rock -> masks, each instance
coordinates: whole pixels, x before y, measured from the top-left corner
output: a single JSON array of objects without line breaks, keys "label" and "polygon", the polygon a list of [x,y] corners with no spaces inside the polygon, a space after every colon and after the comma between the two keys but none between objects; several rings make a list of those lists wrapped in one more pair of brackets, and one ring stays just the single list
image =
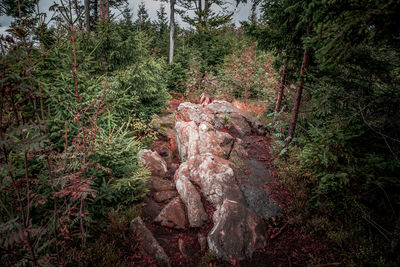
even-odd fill
[{"label": "rock", "polygon": [[199,233],[198,234],[198,241],[200,245],[201,251],[204,252],[206,250],[207,246],[207,239],[203,234]]},{"label": "rock", "polygon": [[190,157],[199,154],[199,150],[198,145],[199,140],[198,127],[193,121],[191,122],[178,121],[175,126],[176,134],[177,146],[181,161],[186,161]]},{"label": "rock", "polygon": [[236,178],[235,168],[234,164],[229,161],[211,154],[205,154],[191,158],[188,162],[188,169],[190,170],[189,179],[194,183],[199,185],[203,194],[210,203],[217,209],[222,204],[225,199],[233,199],[245,203],[242,193],[237,183]]},{"label": "rock", "polygon": [[142,166],[145,166],[149,168],[152,174],[152,175],[156,176],[165,177],[168,173],[167,165],[164,159],[156,152],[151,151],[151,150],[144,149],[138,152],[138,158]]},{"label": "rock", "polygon": [[156,218],[163,208],[163,207],[158,204],[150,199],[146,198],[145,201],[145,205],[143,206],[142,213],[143,216],[148,217],[152,220],[155,218]]},{"label": "rock", "polygon": [[185,241],[181,238],[179,238],[178,243],[178,247],[182,255],[187,255],[186,248],[184,242]]},{"label": "rock", "polygon": [[208,219],[207,213],[206,213],[203,205],[201,201],[201,198],[195,187],[189,180],[189,172],[188,165],[185,161],[176,172],[175,177],[176,188],[186,206],[188,215],[189,223],[190,227],[201,227]]},{"label": "rock", "polygon": [[200,105],[195,104],[188,102],[184,102],[179,105],[177,109],[177,113],[176,120],[179,121],[184,121],[188,122],[192,121],[197,124],[201,123],[202,122],[207,122],[211,124],[213,124],[215,117],[212,113],[212,111],[209,111],[204,108]]},{"label": "rock", "polygon": [[167,190],[169,191],[165,191],[155,192],[154,197],[155,201],[160,202],[164,202],[170,200],[178,195],[179,194],[175,191]]},{"label": "rock", "polygon": [[255,213],[240,203],[232,200],[225,200],[219,209],[214,213],[213,218],[214,226],[207,238],[209,249],[218,257],[228,261],[232,258],[238,260],[242,260],[246,258],[250,258],[256,249],[264,247],[266,244],[265,231],[266,233],[266,226],[263,220]]},{"label": "rock", "polygon": [[197,124],[204,122],[208,122],[217,129],[224,128],[225,124],[224,118],[228,117],[233,131],[235,131],[238,135],[243,136],[250,134],[253,132],[264,136],[267,128],[261,124],[259,120],[252,116],[248,113],[237,108],[232,104],[226,101],[217,100],[204,107],[191,103],[186,102],[180,104],[177,110],[177,121],[183,121],[188,122],[192,121]]},{"label": "rock", "polygon": [[245,145],[241,138],[236,138],[231,151],[229,155],[229,159],[230,158],[234,157],[239,159],[241,158],[245,158],[248,157],[248,154],[245,148]]},{"label": "rock", "polygon": [[270,170],[268,169],[266,165],[259,161],[250,159],[244,159],[243,162],[250,171],[251,172],[245,173],[238,173],[238,178],[237,180],[240,188],[246,200],[247,205],[254,211],[260,215],[264,217],[274,217],[282,215],[282,211],[275,201],[269,197],[268,191],[264,187],[265,182],[271,182],[272,178]]},{"label": "rock", "polygon": [[215,116],[216,125],[220,128],[225,123],[223,118],[227,116],[232,127],[231,130],[236,130],[240,136],[244,136],[250,134],[254,132],[260,135],[265,135],[266,127],[261,124],[259,120],[249,114],[249,113],[239,109],[230,103],[225,101],[214,101],[204,109],[209,109]]},{"label": "rock", "polygon": [[[242,141],[247,140],[255,133],[259,135],[265,135],[265,128],[256,118],[225,101],[214,101],[204,106],[187,103],[182,103],[177,110],[175,134],[179,154],[183,163],[176,172],[174,178],[177,190],[187,208],[189,223],[191,227],[199,227],[208,219],[202,204],[200,195],[196,188],[198,186],[202,195],[216,210],[213,216],[214,227],[207,237],[208,248],[218,257],[227,261],[250,258],[255,250],[266,245],[266,225],[261,216],[276,216],[281,213],[279,208],[269,195],[264,185],[271,177],[268,169],[263,162],[250,160],[255,155],[249,155],[246,149],[248,144]],[[202,250],[206,249],[205,237],[199,235],[198,240]],[[232,135],[221,130],[225,127],[227,116],[231,126],[230,131]],[[249,141],[250,148],[258,145]]]},{"label": "rock", "polygon": [[154,189],[156,191],[161,191],[174,190],[175,188],[175,187],[174,183],[169,180],[155,176],[153,176],[148,180],[147,184],[150,189]]},{"label": "rock", "polygon": [[207,92],[203,92],[200,97],[199,103],[203,106],[207,106],[207,105],[212,103],[215,99],[215,96],[214,95]]},{"label": "rock", "polygon": [[156,218],[154,221],[159,223],[163,226],[179,229],[185,229],[185,213],[183,207],[183,205],[179,197],[177,197],[174,199],[169,203],[164,208]]},{"label": "rock", "polygon": [[145,225],[140,217],[137,217],[131,221],[131,230],[134,234],[138,236],[139,241],[142,247],[143,252],[158,262],[160,266],[167,266],[167,267],[171,266],[170,261],[168,257],[163,249],[159,244],[150,231]]},{"label": "rock", "polygon": [[166,160],[169,160],[171,157],[171,151],[167,148],[169,147],[163,146],[156,152],[160,155],[160,156]]},{"label": "rock", "polygon": [[230,134],[224,132],[218,131],[210,124],[206,122],[202,122],[198,127],[199,135],[198,145],[199,149],[199,154],[211,153],[212,154],[221,157],[228,158],[231,151],[233,147],[235,140]]}]

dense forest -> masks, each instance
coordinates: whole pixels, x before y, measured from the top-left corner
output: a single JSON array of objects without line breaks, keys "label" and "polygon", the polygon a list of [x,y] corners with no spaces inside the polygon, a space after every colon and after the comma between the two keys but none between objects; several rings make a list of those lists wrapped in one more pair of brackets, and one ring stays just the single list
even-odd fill
[{"label": "dense forest", "polygon": [[[79,266],[127,266],[134,263],[140,249],[129,230],[130,221],[138,216],[148,191],[146,184],[151,172],[138,161],[137,154],[141,149],[150,147],[163,135],[161,127],[154,127],[155,114],[161,114],[174,100],[196,102],[204,91],[229,102],[239,101],[266,126],[270,140],[271,168],[278,177],[286,196],[284,223],[292,227],[307,241],[316,236],[330,249],[326,255],[307,255],[302,266],[395,266],[400,263],[400,31],[400,2],[395,0],[324,1],[318,0],[253,0],[250,16],[238,26],[233,22],[231,7],[239,8],[245,1],[197,0],[163,0],[155,20],[151,20],[144,0],[133,13],[126,0],[56,0],[47,13],[40,9],[39,0],[3,0],[0,4],[0,14],[13,17],[13,23],[0,38],[1,57],[0,146],[0,262],[6,266]],[[204,254],[202,266],[220,265],[213,255]],[[240,266],[240,262],[231,261],[232,265]]]}]

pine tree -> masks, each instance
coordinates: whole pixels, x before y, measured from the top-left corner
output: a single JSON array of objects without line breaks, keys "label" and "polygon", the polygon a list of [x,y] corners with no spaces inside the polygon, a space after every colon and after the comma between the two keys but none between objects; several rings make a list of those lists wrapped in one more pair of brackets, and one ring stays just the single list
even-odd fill
[{"label": "pine tree", "polygon": [[168,21],[167,14],[165,10],[165,5],[163,4],[162,3],[159,10],[157,10],[157,20],[156,22],[160,35],[164,34],[167,31],[168,27]]},{"label": "pine tree", "polygon": [[134,23],[135,27],[140,31],[145,31],[150,29],[151,25],[150,18],[149,20],[149,15],[144,2],[142,2],[139,4],[139,8],[137,14],[137,18],[135,22]]}]

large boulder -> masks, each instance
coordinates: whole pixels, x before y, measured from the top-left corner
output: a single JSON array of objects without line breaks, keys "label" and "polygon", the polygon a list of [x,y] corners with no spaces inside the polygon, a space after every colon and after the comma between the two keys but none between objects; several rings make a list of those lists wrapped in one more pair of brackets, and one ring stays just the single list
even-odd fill
[{"label": "large boulder", "polygon": [[177,109],[177,113],[176,118],[177,121],[184,121],[188,122],[192,121],[197,124],[201,123],[202,122],[207,122],[211,124],[213,124],[215,118],[211,111],[207,110],[206,107],[188,102],[184,102],[179,105]]},{"label": "large boulder", "polygon": [[143,167],[148,167],[151,172],[153,176],[157,176],[164,177],[168,175],[167,163],[165,161],[158,153],[147,149],[142,149],[144,150],[140,150],[138,154],[138,158],[140,163]]},{"label": "large boulder", "polygon": [[247,112],[239,109],[227,101],[216,100],[204,107],[202,106],[187,102],[181,103],[177,110],[177,121],[184,121],[188,122],[192,121],[197,124],[204,122],[210,123],[218,129],[224,128],[227,122],[231,125],[231,131],[240,136],[244,136],[253,133],[261,135],[265,135],[266,128],[259,120],[252,116]]},{"label": "large boulder", "polygon": [[263,220],[255,213],[240,203],[232,200],[225,200],[219,209],[214,213],[213,218],[214,226],[209,235],[208,236],[208,245],[211,251],[215,253],[217,257],[229,261],[233,259],[240,260],[251,257],[253,252],[257,249],[265,246],[266,242],[265,231],[266,233],[266,226]]},{"label": "large boulder", "polygon": [[237,178],[235,170],[236,168],[234,164],[229,161],[209,153],[207,154],[199,155],[190,159],[187,163],[189,167],[189,179],[194,183],[200,186],[202,193],[211,204],[217,209],[222,204],[225,199],[232,199],[243,202],[244,199],[236,180]]},{"label": "large boulder", "polygon": [[147,254],[150,257],[157,261],[160,266],[167,267],[171,267],[170,260],[163,249],[154,237],[150,230],[146,227],[144,223],[140,217],[137,217],[131,221],[131,231],[137,236],[141,246],[143,252]]},{"label": "large boulder", "polygon": [[239,109],[230,103],[226,101],[215,101],[206,107],[215,117],[215,125],[219,128],[226,123],[224,121],[227,117],[231,126],[231,131],[233,130],[241,136],[244,136],[252,133],[253,132],[259,135],[265,135],[266,128],[259,120],[252,116],[247,112]]}]

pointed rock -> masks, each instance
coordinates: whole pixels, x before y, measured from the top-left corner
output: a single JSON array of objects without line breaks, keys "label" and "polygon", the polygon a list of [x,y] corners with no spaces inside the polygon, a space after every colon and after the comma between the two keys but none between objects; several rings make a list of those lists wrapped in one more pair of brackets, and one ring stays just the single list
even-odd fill
[{"label": "pointed rock", "polygon": [[152,258],[157,261],[160,266],[167,267],[171,267],[170,260],[163,249],[154,237],[150,230],[146,227],[144,223],[140,217],[137,217],[131,221],[131,231],[137,236],[142,248],[142,251]]},{"label": "pointed rock", "polygon": [[154,221],[159,223],[163,226],[179,229],[185,229],[185,214],[184,210],[183,205],[179,197],[174,198],[171,202],[167,204],[157,217],[156,217]]},{"label": "pointed rock", "polygon": [[167,164],[163,158],[156,152],[146,149],[144,149],[139,151],[138,156],[139,161],[142,166],[144,166],[148,167],[151,172],[153,176],[158,176],[163,177],[167,176],[168,173]]},{"label": "pointed rock", "polygon": [[189,180],[189,171],[187,162],[183,162],[180,167],[175,174],[175,181],[177,190],[186,206],[188,214],[189,223],[191,227],[201,227],[208,219],[207,213],[206,213],[203,205],[201,201],[201,198],[195,187]]}]

